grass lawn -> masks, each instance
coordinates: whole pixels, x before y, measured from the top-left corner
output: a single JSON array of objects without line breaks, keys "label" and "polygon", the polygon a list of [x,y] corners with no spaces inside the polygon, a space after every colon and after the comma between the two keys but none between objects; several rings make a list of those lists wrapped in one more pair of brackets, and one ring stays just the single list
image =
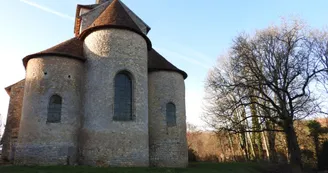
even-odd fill
[{"label": "grass lawn", "polygon": [[37,166],[33,167],[15,166],[0,166],[0,173],[266,173],[264,166],[258,163],[191,163],[188,168],[101,168],[82,166],[75,166],[77,167],[69,166]]}]

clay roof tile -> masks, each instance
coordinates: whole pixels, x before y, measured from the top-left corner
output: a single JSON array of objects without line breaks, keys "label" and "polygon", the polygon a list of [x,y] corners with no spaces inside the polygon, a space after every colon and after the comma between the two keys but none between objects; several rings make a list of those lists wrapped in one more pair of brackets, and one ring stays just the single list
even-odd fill
[{"label": "clay roof tile", "polygon": [[139,34],[144,37],[147,43],[149,50],[151,49],[151,43],[147,36],[144,34],[126,11],[123,6],[119,0],[114,0],[98,17],[90,26],[90,27],[86,29],[80,34],[79,38],[83,39],[90,33],[94,31],[99,29],[108,27],[111,28],[117,28],[130,30],[135,32]]},{"label": "clay roof tile", "polygon": [[11,88],[16,85],[22,82],[26,83],[25,82],[25,78],[11,85],[6,87],[5,89],[8,95],[10,96]]},{"label": "clay roof tile", "polygon": [[136,30],[137,31],[142,32],[133,20],[126,11],[123,6],[120,2],[119,0],[114,0],[101,14],[91,25],[91,27],[97,26],[112,25],[124,26],[132,28]]},{"label": "clay roof tile", "polygon": [[148,53],[148,70],[149,72],[156,71],[174,71],[178,72],[183,75],[184,79],[188,78],[187,77],[187,73],[179,69],[172,64],[156,51],[153,49],[151,49]]},{"label": "clay roof tile", "polygon": [[23,63],[25,67],[30,59],[40,56],[63,56],[69,58],[79,59],[80,60],[85,61],[85,59],[83,55],[83,42],[77,38],[75,37],[71,39],[70,39],[55,46],[40,52],[26,56],[27,57],[23,58]]}]

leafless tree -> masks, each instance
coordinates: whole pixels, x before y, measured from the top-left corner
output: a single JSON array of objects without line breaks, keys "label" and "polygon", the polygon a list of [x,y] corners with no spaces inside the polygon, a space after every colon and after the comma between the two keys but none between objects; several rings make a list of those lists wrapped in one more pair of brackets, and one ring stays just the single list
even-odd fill
[{"label": "leafless tree", "polygon": [[[295,172],[301,172],[302,167],[301,154],[293,124],[295,120],[304,118],[319,111],[315,96],[310,86],[311,83],[327,74],[327,47],[321,47],[328,41],[318,37],[325,34],[315,34],[307,29],[304,24],[298,21],[284,23],[279,26],[273,26],[263,30],[257,31],[255,35],[251,36],[245,34],[241,34],[235,39],[230,51],[226,56],[228,63],[222,68],[216,67],[210,72],[206,85],[210,98],[207,108],[206,117],[208,124],[215,128],[239,132],[281,131],[285,134],[288,148],[290,162],[293,167]],[[274,129],[266,126],[258,131],[245,126],[254,116],[258,117],[260,125],[267,121],[276,125]],[[255,115],[250,113],[250,105],[255,105],[263,111]]]}]

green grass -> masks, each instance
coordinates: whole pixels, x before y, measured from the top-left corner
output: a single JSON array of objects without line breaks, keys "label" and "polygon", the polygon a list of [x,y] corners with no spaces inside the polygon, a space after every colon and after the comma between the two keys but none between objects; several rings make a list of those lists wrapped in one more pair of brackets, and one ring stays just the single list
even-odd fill
[{"label": "green grass", "polygon": [[82,166],[32,166],[28,167],[22,166],[0,166],[0,173],[261,173],[266,172],[261,164],[255,163],[191,163],[188,168],[101,168]]}]

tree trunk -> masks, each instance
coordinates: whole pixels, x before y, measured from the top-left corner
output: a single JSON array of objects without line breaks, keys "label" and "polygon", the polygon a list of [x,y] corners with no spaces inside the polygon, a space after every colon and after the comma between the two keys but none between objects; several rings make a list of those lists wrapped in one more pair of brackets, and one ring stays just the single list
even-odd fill
[{"label": "tree trunk", "polygon": [[249,143],[249,150],[251,153],[251,157],[252,155],[251,159],[255,159],[256,158],[255,153],[255,152],[252,141],[250,135],[251,134],[247,132],[246,135],[248,139]]},{"label": "tree trunk", "polygon": [[259,160],[263,159],[264,154],[263,153],[263,149],[262,138],[261,133],[255,133],[256,137],[256,142],[258,154],[258,159],[261,159]]},{"label": "tree trunk", "polygon": [[224,138],[225,136],[225,134],[223,133],[221,133],[219,139],[223,139],[225,140],[219,140],[219,148],[221,149],[220,160],[221,158],[220,162],[225,162],[226,160],[227,155],[226,152],[228,151],[228,147],[227,149],[225,144],[226,140]]},{"label": "tree trunk", "polygon": [[317,134],[313,136],[313,140],[315,147],[315,152],[317,167],[318,169],[318,163],[319,149],[320,144],[319,141],[319,135]]},{"label": "tree trunk", "polygon": [[244,156],[246,161],[250,160],[249,159],[249,156],[247,148],[247,143],[246,139],[245,132],[243,132],[239,134],[239,141],[240,147]]},{"label": "tree trunk", "polygon": [[285,120],[285,124],[284,129],[286,137],[288,152],[289,156],[289,160],[292,167],[292,173],[302,173],[302,165],[301,154],[299,146],[297,139],[297,136],[293,125],[293,121],[291,120]]},{"label": "tree trunk", "polygon": [[276,143],[275,142],[275,136],[276,136],[275,132],[268,132],[268,139],[270,154],[270,158],[269,158],[271,162],[276,163],[277,161],[277,155],[275,147]]},{"label": "tree trunk", "polygon": [[[269,160],[274,163],[278,162],[277,161],[277,155],[275,147],[276,143],[275,144],[276,136],[276,132],[270,131],[267,132],[268,141],[269,151],[270,155]],[[274,129],[276,128],[274,124],[268,120],[266,122],[266,127],[269,129]]]},{"label": "tree trunk", "polygon": [[[247,136],[246,137],[247,133],[248,132],[243,132],[247,129],[245,128],[249,125],[247,125],[247,121],[246,121],[242,123],[240,127],[242,132],[240,135],[240,142],[241,146],[243,149],[245,153],[246,158],[244,159],[248,161],[250,160],[249,145],[248,147]],[[246,114],[245,107],[243,107],[241,114],[241,118],[245,119],[246,118]]]},{"label": "tree trunk", "polygon": [[230,133],[228,133],[228,137],[230,149],[232,153],[233,157],[232,156],[234,162],[235,160],[236,162],[236,157],[235,152],[233,146],[233,141]]},{"label": "tree trunk", "polygon": [[[253,132],[252,135],[252,144],[255,151],[256,149],[255,156],[258,161],[259,160],[263,159],[263,148],[262,143],[261,134],[257,132]],[[261,127],[259,123],[258,112],[257,112],[258,110],[256,106],[256,104],[250,104],[250,111],[252,118],[252,130],[257,131],[261,130]],[[252,103],[256,103],[257,101],[258,100],[254,97],[250,97],[250,102]],[[252,90],[250,90],[250,96],[254,95],[256,93]]]},{"label": "tree trunk", "polygon": [[270,151],[268,146],[267,137],[264,131],[263,130],[262,135],[263,140],[266,153],[267,158],[265,159],[269,160],[270,156]]}]

